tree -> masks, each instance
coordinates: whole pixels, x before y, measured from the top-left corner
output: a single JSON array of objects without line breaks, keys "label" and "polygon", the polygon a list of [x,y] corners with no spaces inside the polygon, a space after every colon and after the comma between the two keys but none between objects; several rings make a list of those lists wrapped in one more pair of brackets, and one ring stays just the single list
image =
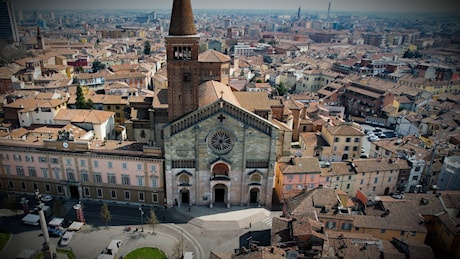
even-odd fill
[{"label": "tree", "polygon": [[145,41],[144,46],[144,54],[146,55],[150,55],[151,53],[151,45],[149,41]]},{"label": "tree", "polygon": [[154,231],[156,224],[160,223],[159,222],[155,212],[153,211],[155,210],[150,210],[150,216],[147,221],[147,225],[148,223],[152,229],[152,233],[153,235]]},{"label": "tree", "polygon": [[82,66],[78,66],[75,68],[75,72],[82,73],[84,72],[84,68]]},{"label": "tree", "polygon": [[94,101],[93,103],[92,99],[89,98],[86,102],[86,108],[89,109],[94,109],[95,105],[94,107]]},{"label": "tree", "polygon": [[77,86],[76,95],[76,108],[79,109],[85,109],[87,104],[86,103],[81,86],[79,85]]},{"label": "tree", "polygon": [[104,203],[102,207],[101,208],[100,214],[101,218],[105,223],[105,227],[107,227],[108,222],[110,222],[111,218],[111,213],[108,207],[107,203]]},{"label": "tree", "polygon": [[95,60],[92,65],[92,69],[93,73],[94,73],[101,70],[105,69],[106,66],[98,60]]},{"label": "tree", "polygon": [[280,83],[280,84],[276,86],[276,90],[277,90],[279,96],[284,96],[288,91],[287,87],[283,84],[285,83]]},{"label": "tree", "polygon": [[412,51],[408,49],[403,55],[403,58],[421,58],[422,56],[417,50],[413,51]]},{"label": "tree", "polygon": [[53,203],[53,210],[52,210],[54,215],[59,216],[61,216],[64,211],[64,205],[60,199],[58,198],[56,198]]},{"label": "tree", "polygon": [[4,197],[4,203],[6,208],[11,210],[15,212],[16,216],[18,211],[21,205],[20,204],[19,198],[15,195],[13,195],[9,194],[5,199]]}]

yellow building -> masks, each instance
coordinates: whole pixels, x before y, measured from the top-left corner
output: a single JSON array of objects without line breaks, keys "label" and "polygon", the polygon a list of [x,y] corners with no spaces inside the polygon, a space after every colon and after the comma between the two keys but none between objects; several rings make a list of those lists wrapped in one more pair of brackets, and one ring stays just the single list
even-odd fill
[{"label": "yellow building", "polygon": [[322,128],[322,136],[326,141],[332,149],[332,153],[328,159],[332,161],[337,161],[350,159],[355,158],[359,158],[361,153],[361,149],[364,136],[364,133],[353,124],[347,123],[343,123],[345,124],[330,126],[332,125],[327,125]]},{"label": "yellow building", "polygon": [[370,234],[377,238],[390,241],[395,238],[405,241],[415,241],[423,244],[427,236],[427,229],[423,223],[423,219],[417,209],[415,204],[409,201],[394,199],[395,198],[385,196],[377,198],[368,202],[375,203],[371,206],[367,206],[365,210],[365,215],[360,215],[354,216],[352,233],[359,233]]}]

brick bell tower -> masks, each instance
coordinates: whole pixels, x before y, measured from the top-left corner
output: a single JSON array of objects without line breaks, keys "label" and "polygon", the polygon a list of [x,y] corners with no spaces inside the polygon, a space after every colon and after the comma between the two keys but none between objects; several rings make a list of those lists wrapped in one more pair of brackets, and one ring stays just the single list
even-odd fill
[{"label": "brick bell tower", "polygon": [[198,57],[200,37],[196,34],[196,30],[194,24],[194,19],[190,0],[174,0],[169,31],[169,35],[165,37],[165,41],[167,52],[167,66],[168,88],[168,116],[169,122],[173,121],[197,109],[198,105],[199,67]]}]

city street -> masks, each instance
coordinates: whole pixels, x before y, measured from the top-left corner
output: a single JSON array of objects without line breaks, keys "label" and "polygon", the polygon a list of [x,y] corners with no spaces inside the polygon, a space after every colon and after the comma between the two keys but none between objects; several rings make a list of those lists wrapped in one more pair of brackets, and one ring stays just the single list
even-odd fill
[{"label": "city street", "polygon": [[[248,237],[248,232],[268,230],[271,226],[271,219],[263,216],[249,218],[256,220],[249,226],[239,227],[226,220],[220,224],[211,224],[208,228],[206,223],[202,227],[187,223],[195,217],[201,217],[214,214],[217,216],[223,213],[231,214],[232,209],[221,208],[193,207],[189,212],[187,207],[166,209],[161,207],[153,207],[160,223],[155,228],[154,234],[151,233],[151,227],[146,223],[150,207],[143,206],[144,215],[142,219],[138,205],[109,204],[109,208],[112,218],[106,227],[100,215],[101,202],[83,201],[86,224],[81,230],[77,231],[68,247],[62,247],[73,250],[77,258],[96,258],[109,243],[113,239],[119,239],[124,241],[117,256],[123,255],[139,247],[149,246],[161,248],[169,257],[174,257],[181,242],[184,246],[183,250],[193,252],[194,258],[208,258],[211,251],[232,253],[235,248],[239,248],[242,244],[242,238]],[[26,225],[21,222],[22,211],[18,211],[18,216],[4,216],[0,218],[0,225],[14,232],[12,238],[0,254],[0,258],[16,258],[22,249],[40,250],[43,242],[40,227]],[[76,213],[71,207],[77,201],[68,201],[65,205],[67,212],[65,219],[76,220]],[[254,240],[262,241],[264,232],[253,232]],[[50,237],[50,244],[58,247],[59,238]],[[248,209],[236,207],[232,211]],[[131,231],[123,231],[127,226],[131,227]],[[279,212],[271,212],[270,215],[279,214]],[[5,213],[10,210],[1,210]]]}]

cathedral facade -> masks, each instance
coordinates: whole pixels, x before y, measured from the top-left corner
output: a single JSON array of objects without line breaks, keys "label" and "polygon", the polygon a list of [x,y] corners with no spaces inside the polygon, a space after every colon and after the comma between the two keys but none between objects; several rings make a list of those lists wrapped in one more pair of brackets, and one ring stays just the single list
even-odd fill
[{"label": "cathedral facade", "polygon": [[168,207],[176,205],[199,205],[231,207],[233,205],[260,205],[270,208],[272,197],[274,170],[282,134],[278,126],[267,117],[265,118],[243,108],[227,84],[229,79],[230,57],[212,50],[198,54],[199,37],[195,30],[190,0],[174,0],[169,35],[166,39],[168,80],[168,123],[163,129],[163,138],[165,166],[166,203]]}]

